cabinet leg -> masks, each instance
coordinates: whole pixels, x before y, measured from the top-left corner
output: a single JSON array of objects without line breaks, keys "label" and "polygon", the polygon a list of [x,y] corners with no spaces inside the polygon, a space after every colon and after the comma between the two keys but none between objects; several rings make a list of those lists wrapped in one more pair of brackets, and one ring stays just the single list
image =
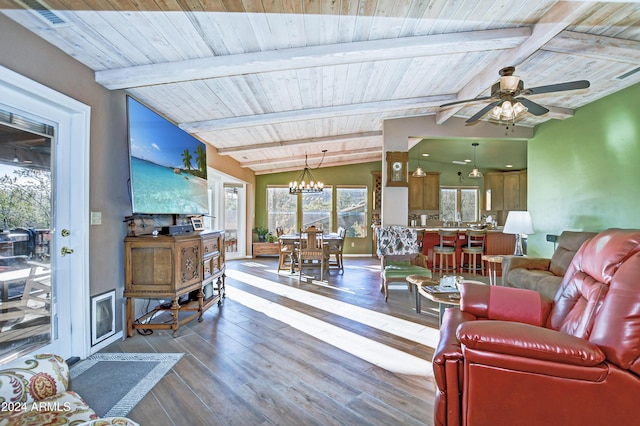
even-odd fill
[{"label": "cabinet leg", "polygon": [[171,327],[173,331],[172,336],[175,337],[177,336],[179,324],[179,312],[180,308],[179,301],[179,297],[175,297],[173,301],[171,308],[171,309],[173,316],[173,321]]},{"label": "cabinet leg", "polygon": [[202,322],[203,320],[202,315],[203,317],[203,310],[204,312],[203,305],[204,295],[202,286],[199,290],[198,293],[198,312],[199,310],[198,322]]},{"label": "cabinet leg", "polygon": [[126,299],[126,307],[127,329],[127,337],[132,337],[134,332],[133,324],[134,310],[134,304],[132,298],[128,297]]}]

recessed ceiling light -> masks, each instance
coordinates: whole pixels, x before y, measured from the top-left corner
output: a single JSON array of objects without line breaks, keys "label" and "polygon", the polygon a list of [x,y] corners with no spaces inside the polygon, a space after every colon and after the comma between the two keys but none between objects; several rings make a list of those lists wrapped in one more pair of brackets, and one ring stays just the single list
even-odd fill
[{"label": "recessed ceiling light", "polygon": [[512,164],[508,164],[504,166],[507,168],[513,168],[513,165]]},{"label": "recessed ceiling light", "polygon": [[427,157],[431,155],[427,153],[423,153],[422,156]]},{"label": "recessed ceiling light", "polygon": [[465,163],[470,163],[473,161],[470,159],[465,159],[465,161],[464,159]]}]

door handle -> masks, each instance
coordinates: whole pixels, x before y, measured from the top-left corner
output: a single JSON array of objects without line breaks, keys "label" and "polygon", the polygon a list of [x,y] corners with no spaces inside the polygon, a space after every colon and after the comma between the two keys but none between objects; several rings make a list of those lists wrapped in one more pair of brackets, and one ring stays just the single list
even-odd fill
[{"label": "door handle", "polygon": [[66,256],[67,254],[71,254],[75,251],[74,250],[69,248],[70,247],[64,246],[63,246],[61,250],[61,254],[62,256]]}]

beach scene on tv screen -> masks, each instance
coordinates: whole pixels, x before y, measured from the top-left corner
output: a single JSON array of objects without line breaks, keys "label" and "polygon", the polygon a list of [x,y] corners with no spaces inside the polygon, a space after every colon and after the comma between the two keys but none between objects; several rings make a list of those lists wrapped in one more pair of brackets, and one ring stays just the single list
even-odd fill
[{"label": "beach scene on tv screen", "polygon": [[133,213],[158,214],[204,214],[208,212],[206,150],[204,144],[175,125],[135,100],[128,97],[129,135],[131,171],[132,205]]}]

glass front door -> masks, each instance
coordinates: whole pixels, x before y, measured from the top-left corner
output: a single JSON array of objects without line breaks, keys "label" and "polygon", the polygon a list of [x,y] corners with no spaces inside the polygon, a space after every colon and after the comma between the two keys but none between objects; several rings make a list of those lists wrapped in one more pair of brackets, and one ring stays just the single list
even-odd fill
[{"label": "glass front door", "polygon": [[56,334],[55,289],[52,274],[52,258],[51,254],[53,221],[54,217],[52,191],[53,181],[51,156],[53,132],[52,127],[0,111],[3,119],[0,123],[0,359],[10,358],[33,351],[50,343]]},{"label": "glass front door", "polygon": [[239,209],[240,199],[239,194],[241,187],[236,185],[226,184],[224,186],[224,219],[225,241],[225,254],[227,258],[239,257],[238,242],[238,236],[240,228],[240,207]]}]

